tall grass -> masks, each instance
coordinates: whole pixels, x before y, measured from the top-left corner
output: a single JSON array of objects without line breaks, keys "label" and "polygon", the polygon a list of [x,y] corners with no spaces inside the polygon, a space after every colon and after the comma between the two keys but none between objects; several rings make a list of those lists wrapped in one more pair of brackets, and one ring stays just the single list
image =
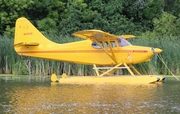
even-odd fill
[{"label": "tall grass", "polygon": [[[83,65],[70,63],[61,62],[57,61],[40,59],[36,58],[26,57],[22,57],[17,54],[14,50],[13,45],[13,38],[5,36],[0,36],[0,44],[1,42],[0,49],[0,73],[7,74],[19,74],[40,75],[49,75],[53,73],[60,75],[63,73],[65,73],[69,75],[79,75],[83,76],[90,75],[95,75],[95,73],[91,66],[87,65]],[[161,48],[164,51],[160,54],[169,68],[174,74],[180,74],[179,67],[180,69],[180,50],[179,52],[180,46],[180,41],[178,40],[172,40],[169,38],[158,38],[155,40],[149,41],[149,39],[145,38],[141,38],[139,39],[135,39],[131,40],[131,44],[138,45]],[[169,74],[169,72],[158,58],[158,57],[153,56],[150,62],[146,62],[141,64],[134,65],[142,74]],[[60,36],[60,37],[56,35],[46,35],[48,38],[58,43],[63,43],[76,41],[81,40],[81,39],[70,36]],[[124,73],[127,73],[127,71],[123,70]],[[120,73],[122,73],[121,70]]]},{"label": "tall grass", "polygon": [[170,73],[167,69],[164,64],[165,63],[171,71],[175,74],[179,75],[180,73],[179,69],[180,67],[180,50],[179,52],[180,46],[180,41],[176,39],[172,39],[168,37],[162,38],[156,38],[156,40],[152,40],[147,38],[143,38],[135,39],[132,41],[133,44],[138,45],[147,46],[151,47],[158,48],[162,49],[164,51],[159,55],[162,56],[164,63],[156,56],[152,57],[151,61],[147,63],[143,63],[142,65],[137,65],[140,67],[138,68],[141,72],[141,70],[146,71],[148,71],[144,73],[151,73],[166,74],[170,74]]}]

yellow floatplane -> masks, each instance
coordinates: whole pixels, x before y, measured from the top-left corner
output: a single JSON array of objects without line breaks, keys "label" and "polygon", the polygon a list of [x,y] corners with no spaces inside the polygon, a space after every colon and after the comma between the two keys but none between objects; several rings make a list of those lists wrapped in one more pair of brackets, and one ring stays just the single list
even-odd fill
[{"label": "yellow floatplane", "polygon": [[[158,48],[139,46],[135,46],[131,44],[131,43],[127,41],[130,38],[135,38],[135,35],[124,35],[118,36],[99,30],[85,30],[76,32],[72,35],[86,39],[84,40],[70,43],[58,44],[49,40],[30,23],[27,19],[22,17],[22,18],[17,19],[15,27],[15,31],[14,48],[16,52],[20,55],[24,56],[28,56],[47,59],[68,62],[80,64],[84,64],[93,65],[97,76],[92,77],[86,76],[88,77],[74,77],[64,79],[60,79],[62,84],[63,82],[68,83],[68,82],[73,83],[73,79],[75,83],[84,81],[85,83],[90,81],[98,83],[98,82],[107,82],[111,83],[116,82],[124,82],[131,83],[140,82],[145,83],[160,82],[166,78],[159,76],[143,76],[137,71],[133,65],[134,64],[150,61],[151,57],[157,53],[161,53],[163,51]],[[121,68],[126,68],[129,72],[131,76],[115,76],[103,77],[106,75],[113,74],[117,70]],[[54,73],[51,78],[52,82],[58,80]],[[135,76],[134,72],[138,75],[142,76]],[[101,71],[102,73],[98,72]]]}]

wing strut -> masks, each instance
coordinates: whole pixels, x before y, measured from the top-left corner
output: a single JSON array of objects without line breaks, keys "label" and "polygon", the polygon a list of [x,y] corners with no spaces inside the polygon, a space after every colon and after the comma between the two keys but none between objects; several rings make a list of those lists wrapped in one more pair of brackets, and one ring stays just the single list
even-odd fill
[{"label": "wing strut", "polygon": [[[82,38],[89,39],[95,41],[97,45],[101,47],[101,49],[103,49],[108,56],[117,64],[117,61],[114,53],[110,42],[109,37],[113,37],[111,38],[115,37],[119,37],[117,36],[115,36],[105,32],[102,31],[92,30],[87,31],[89,30],[85,31],[80,31],[73,34],[74,35]],[[106,49],[100,45],[101,44],[97,41],[100,39],[101,41],[104,37],[104,35],[107,35],[108,42],[107,42],[110,49],[112,55],[109,54],[107,50],[107,46]],[[99,37],[95,38],[95,35],[101,35]]]},{"label": "wing strut", "polygon": [[109,37],[108,38],[108,44],[110,48],[112,54],[112,58],[115,60],[116,64],[117,62],[115,55],[113,51],[112,46],[110,42]]},{"label": "wing strut", "polygon": [[[95,41],[98,45],[99,47],[100,45],[101,49],[103,49],[110,58],[116,63],[117,63],[116,59],[114,55],[113,51],[111,51],[112,55],[109,54],[106,49],[103,48],[96,39],[94,39]],[[112,47],[111,46],[111,48],[112,48]]]}]

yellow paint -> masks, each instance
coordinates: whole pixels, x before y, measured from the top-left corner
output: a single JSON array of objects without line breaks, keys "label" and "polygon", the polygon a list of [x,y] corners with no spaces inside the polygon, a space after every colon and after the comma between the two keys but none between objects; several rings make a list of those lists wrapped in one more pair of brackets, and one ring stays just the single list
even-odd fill
[{"label": "yellow paint", "polygon": [[57,74],[52,74],[51,77],[51,81],[54,82],[59,81],[56,75]]},{"label": "yellow paint", "polygon": [[[130,44],[127,40],[127,39],[131,38],[135,38],[135,36],[133,35],[124,35],[118,36],[99,30],[87,30],[75,32],[73,35],[77,36],[81,38],[84,38],[86,40],[68,43],[60,44],[51,41],[47,38],[32,25],[27,19],[22,17],[22,18],[17,19],[15,27],[15,31],[14,48],[16,52],[20,55],[24,56],[28,56],[47,59],[74,63],[81,64],[85,64],[97,66],[110,66],[113,68],[104,72],[106,72],[107,73],[99,74],[97,70],[95,70],[98,76],[102,76],[115,71],[117,66],[121,65],[125,65],[128,69],[131,75],[135,75],[133,73],[127,65],[130,65],[133,69],[137,74],[141,74],[133,67],[132,66],[132,64],[136,64],[149,61],[154,54],[157,53],[161,53],[162,51],[161,49],[149,47],[141,46],[134,46]],[[61,38],[58,39],[61,40]],[[96,47],[98,46],[99,48]]]},{"label": "yellow paint", "polygon": [[63,72],[62,77],[63,78],[68,78],[68,77],[65,72],[64,74]]},{"label": "yellow paint", "polygon": [[162,78],[162,76],[156,76],[154,75],[150,76],[145,75],[143,76],[117,76],[101,77],[101,78],[94,76],[75,76],[67,78],[60,78],[60,83],[65,84],[150,84],[161,83],[162,81],[162,80],[158,82],[157,83],[157,78],[163,79]]}]

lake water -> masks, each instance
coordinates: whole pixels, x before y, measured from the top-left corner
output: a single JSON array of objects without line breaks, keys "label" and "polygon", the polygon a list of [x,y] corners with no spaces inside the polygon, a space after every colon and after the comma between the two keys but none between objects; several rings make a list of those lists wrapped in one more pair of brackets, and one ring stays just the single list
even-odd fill
[{"label": "lake water", "polygon": [[88,84],[90,85],[66,84],[54,83],[50,82],[49,77],[35,77],[31,76],[17,77],[0,77],[0,112],[3,113],[29,114],[35,114],[39,113],[48,114],[83,114],[81,113],[90,114],[134,114],[157,114],[164,113],[162,114],[176,113],[180,113],[180,82],[173,78],[166,78],[165,83],[161,84],[135,85],[126,85],[114,84],[116,85],[108,84]]}]

